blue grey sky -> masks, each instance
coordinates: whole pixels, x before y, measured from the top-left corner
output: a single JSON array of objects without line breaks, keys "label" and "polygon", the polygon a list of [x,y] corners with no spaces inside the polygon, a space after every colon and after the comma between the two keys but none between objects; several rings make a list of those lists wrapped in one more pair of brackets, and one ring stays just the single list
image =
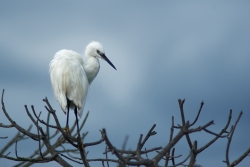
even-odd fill
[{"label": "blue grey sky", "polygon": [[[117,71],[101,60],[101,70],[91,86],[84,111],[90,111],[90,115],[84,130],[89,132],[85,142],[95,141],[100,138],[99,129],[106,128],[110,139],[116,147],[121,148],[125,136],[129,135],[127,149],[135,148],[140,134],[146,134],[153,124],[156,124],[157,135],[150,138],[146,147],[149,148],[166,145],[169,138],[169,131],[171,124],[171,117],[174,116],[176,124],[181,123],[179,109],[177,100],[186,98],[185,107],[187,119],[193,120],[196,115],[201,101],[204,100],[205,104],[197,126],[214,120],[216,124],[209,128],[218,133],[224,126],[227,120],[229,110],[233,109],[233,116],[232,123],[234,123],[240,111],[243,110],[243,115],[237,127],[230,152],[230,161],[236,160],[250,145],[249,136],[250,101],[250,18],[249,1],[160,1],[156,2],[148,1],[56,1],[51,2],[31,1],[0,1],[0,8],[0,90],[5,89],[5,103],[8,113],[16,122],[24,127],[28,127],[31,123],[24,109],[24,105],[34,105],[37,111],[42,111],[42,117],[46,118],[47,113],[42,99],[46,96],[57,111],[57,115],[64,126],[66,119],[54,97],[49,78],[49,64],[56,52],[61,49],[71,49],[83,55],[86,45],[94,39],[103,44],[107,56],[116,67]],[[221,139],[197,157],[197,163],[205,167],[214,166],[227,166],[221,161],[225,160],[225,151],[227,139]],[[30,140],[19,143],[19,156],[28,156],[38,147],[37,143]],[[213,137],[201,132],[191,136],[192,140],[198,140],[198,146],[202,146]],[[183,154],[182,159],[188,154],[188,148],[185,140],[181,140],[177,147],[176,154]],[[89,157],[101,157],[106,146],[102,145],[89,150]],[[17,131],[13,129],[0,129],[1,135],[12,137]],[[250,163],[250,159],[246,158],[238,167],[245,167]],[[8,124],[7,119],[0,112],[0,123]],[[1,159],[3,166],[10,166],[15,163]],[[8,140],[1,140],[0,147],[1,149]],[[14,156],[14,148],[10,148],[10,155]],[[72,125],[74,117],[72,112],[70,119]],[[55,166],[55,163],[48,163],[48,167]],[[37,163],[37,167],[44,165]]]}]

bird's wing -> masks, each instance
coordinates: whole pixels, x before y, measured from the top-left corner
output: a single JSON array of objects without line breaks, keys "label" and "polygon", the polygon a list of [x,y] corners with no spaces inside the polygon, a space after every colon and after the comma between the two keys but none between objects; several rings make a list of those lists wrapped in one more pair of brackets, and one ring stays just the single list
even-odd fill
[{"label": "bird's wing", "polygon": [[83,67],[83,60],[81,56],[77,53],[73,51],[67,50],[62,50],[58,52],[57,52],[53,60],[51,61],[50,66],[50,74],[52,86],[55,96],[65,114],[67,111],[67,98],[72,101],[73,101],[74,105],[77,106],[79,116],[83,115],[82,114],[87,95],[89,86],[89,83]]}]

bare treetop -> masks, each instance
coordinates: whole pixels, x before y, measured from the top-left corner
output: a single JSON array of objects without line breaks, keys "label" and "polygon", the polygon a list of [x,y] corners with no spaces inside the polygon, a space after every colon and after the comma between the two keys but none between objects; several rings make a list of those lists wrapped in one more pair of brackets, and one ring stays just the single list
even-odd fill
[{"label": "bare treetop", "polygon": [[[55,111],[50,104],[47,98],[43,99],[46,104],[45,108],[46,108],[48,114],[46,122],[40,118],[40,113],[36,113],[34,106],[31,106],[32,114],[29,109],[25,104],[26,113],[33,125],[26,129],[23,128],[14,121],[8,114],[5,108],[3,97],[4,97],[4,89],[1,97],[2,111],[11,124],[8,125],[0,124],[0,128],[15,128],[18,132],[13,138],[6,143],[5,147],[0,150],[0,158],[4,158],[13,161],[21,161],[15,166],[29,166],[35,163],[45,163],[54,161],[63,166],[74,166],[75,163],[82,164],[87,167],[91,165],[92,162],[99,162],[104,166],[110,166],[110,163],[114,163],[121,167],[124,166],[137,166],[158,167],[162,166],[167,167],[185,166],[192,167],[201,167],[201,165],[195,164],[199,154],[201,153],[209,147],[216,141],[223,138],[227,140],[227,144],[225,154],[225,164],[229,167],[237,166],[242,160],[248,156],[250,152],[250,147],[238,158],[233,161],[229,159],[229,154],[233,136],[237,125],[243,113],[241,111],[235,123],[229,129],[232,116],[232,109],[229,113],[227,122],[224,128],[219,132],[211,132],[208,128],[214,124],[214,121],[208,121],[208,122],[198,126],[196,124],[201,113],[204,102],[202,102],[195,118],[192,122],[186,120],[184,109],[184,104],[185,100],[178,100],[179,103],[180,113],[183,123],[175,125],[174,117],[172,117],[172,122],[170,128],[169,141],[163,146],[156,146],[153,148],[146,148],[145,145],[149,139],[158,133],[154,131],[156,124],[151,127],[146,135],[140,134],[138,140],[136,148],[129,150],[125,149],[128,138],[125,138],[122,149],[119,149],[110,142],[106,128],[101,130],[100,129],[101,138],[96,141],[88,143],[83,142],[87,134],[88,133],[80,134],[80,131],[83,127],[88,116],[88,112],[85,118],[81,123],[79,129],[73,134],[77,122],[69,129],[70,134],[64,131],[58,119]],[[33,140],[38,142],[38,146],[34,153],[28,157],[20,157],[18,154],[18,143],[25,139]],[[200,147],[198,147],[198,140],[191,141],[190,134],[202,131],[215,137]],[[106,146],[103,152],[104,157],[92,159],[88,158],[88,147],[93,147],[105,142]],[[186,138],[190,151],[189,155],[175,155],[175,146],[182,138]],[[13,145],[15,145],[15,157],[8,155],[11,153],[6,151]],[[8,136],[0,136],[0,140],[9,140]],[[36,134],[31,132],[32,126],[35,126],[37,132]],[[55,121],[55,125],[50,124],[51,114],[54,121]],[[108,154],[113,154],[117,158],[109,158]],[[149,157],[147,153],[154,153],[154,157]],[[72,148],[65,148],[65,144],[69,144]],[[54,134],[49,133],[54,130]],[[51,140],[57,138],[55,141]]]}]

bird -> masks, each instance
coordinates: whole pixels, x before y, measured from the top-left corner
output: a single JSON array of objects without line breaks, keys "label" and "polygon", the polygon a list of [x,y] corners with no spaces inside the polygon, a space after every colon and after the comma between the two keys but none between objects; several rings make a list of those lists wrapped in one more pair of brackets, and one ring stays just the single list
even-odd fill
[{"label": "bird", "polygon": [[49,70],[52,87],[55,97],[64,113],[67,114],[66,126],[64,130],[69,133],[68,123],[69,117],[69,110],[73,108],[76,119],[78,133],[79,131],[78,119],[77,114],[81,118],[89,89],[89,88],[94,79],[97,75],[99,71],[100,67],[99,58],[105,60],[109,64],[116,70],[116,67],[112,63],[106,56],[103,47],[101,43],[97,41],[92,41],[86,46],[85,53],[85,62],[81,55],[74,51],[64,49],[57,52],[51,61],[49,66]]}]

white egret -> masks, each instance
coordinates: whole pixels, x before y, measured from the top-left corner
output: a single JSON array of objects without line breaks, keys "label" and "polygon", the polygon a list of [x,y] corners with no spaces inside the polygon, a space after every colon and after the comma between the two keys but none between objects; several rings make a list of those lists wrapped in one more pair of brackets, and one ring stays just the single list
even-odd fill
[{"label": "white egret", "polygon": [[101,58],[108,62],[115,70],[116,68],[106,56],[102,45],[98,41],[93,41],[87,45],[85,52],[85,64],[81,55],[71,50],[61,50],[56,53],[53,59],[50,64],[50,76],[53,90],[56,98],[61,108],[66,115],[67,112],[66,130],[68,133],[68,126],[69,108],[74,109],[75,116],[76,118],[78,131],[79,131],[79,127],[78,123],[77,112],[80,117],[82,114],[88,91],[90,85],[96,76],[99,70],[100,66],[98,58]]}]

